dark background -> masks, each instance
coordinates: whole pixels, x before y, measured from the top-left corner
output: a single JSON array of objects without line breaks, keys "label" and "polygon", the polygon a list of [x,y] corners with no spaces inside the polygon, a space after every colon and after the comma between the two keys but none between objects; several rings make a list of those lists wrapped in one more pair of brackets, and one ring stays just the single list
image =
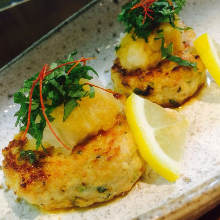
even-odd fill
[{"label": "dark background", "polygon": [[28,47],[34,42],[44,35],[50,30],[83,6],[91,0],[82,0],[78,1],[74,0],[32,0],[16,6],[1,12],[0,13],[0,67],[9,62],[13,58],[20,54],[22,51]]},{"label": "dark background", "polygon": [[22,2],[24,0],[0,0],[0,8],[8,7],[9,6],[13,4],[14,3]]},{"label": "dark background", "polygon": [[[82,0],[78,1],[74,0],[32,0],[0,12],[0,67],[8,63],[12,59],[18,55],[24,50],[28,47],[34,42],[44,35],[49,31],[82,7],[91,0]],[[220,205],[213,210],[201,218],[200,220],[220,220]]]}]

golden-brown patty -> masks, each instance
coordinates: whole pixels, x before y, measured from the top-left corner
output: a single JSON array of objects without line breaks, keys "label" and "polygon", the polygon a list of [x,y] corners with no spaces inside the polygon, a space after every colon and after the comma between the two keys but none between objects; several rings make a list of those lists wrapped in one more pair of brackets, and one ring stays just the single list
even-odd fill
[{"label": "golden-brown patty", "polygon": [[[111,76],[114,83],[114,87],[116,91],[128,96],[130,94],[135,91],[137,93],[144,96],[150,100],[165,107],[175,107],[182,104],[186,100],[195,94],[198,90],[206,81],[206,75],[205,68],[193,45],[193,41],[195,37],[195,33],[192,29],[188,30],[180,31],[174,28],[169,24],[165,23],[158,28],[163,31],[166,48],[171,42],[173,45],[173,55],[177,56],[190,62],[197,64],[197,69],[195,68],[181,66],[175,62],[167,60],[163,60],[160,49],[162,41],[156,40],[157,34],[157,28],[150,36],[148,42],[145,42],[144,39],[139,39],[133,40],[131,34],[128,34],[122,39],[120,47],[117,53],[117,57],[112,68]],[[186,26],[178,21],[177,26],[184,28]]]},{"label": "golden-brown patty", "polygon": [[195,94],[201,86],[205,83],[206,79],[206,75],[205,68],[199,57],[197,54],[194,58],[197,64],[197,68],[196,70],[192,68],[180,66],[173,62],[167,60],[162,62],[156,67],[146,71],[137,70],[134,72],[127,73],[126,70],[122,69],[116,60],[116,62],[112,68],[112,79],[114,83],[115,90],[123,94],[128,95],[135,91],[138,94],[142,95],[146,97],[150,100],[165,107],[176,107],[182,104],[189,98]]},{"label": "golden-brown patty", "polygon": [[5,158],[3,162],[3,168],[6,180],[6,184],[20,197],[22,197],[32,204],[37,205],[45,209],[52,209],[67,208],[75,206],[85,207],[98,202],[108,201],[114,197],[130,190],[133,185],[137,181],[144,171],[142,159],[138,155],[136,146],[124,116],[120,116],[115,126],[107,131],[99,132],[99,134],[89,139],[84,143],[75,147],[70,155],[65,155],[56,151],[56,148],[50,147],[47,148],[48,153],[42,152],[37,153],[39,161],[32,166],[28,161],[20,160],[19,155],[20,150],[25,149],[25,150],[32,149],[31,143],[27,141],[22,141],[17,137],[2,151]]}]

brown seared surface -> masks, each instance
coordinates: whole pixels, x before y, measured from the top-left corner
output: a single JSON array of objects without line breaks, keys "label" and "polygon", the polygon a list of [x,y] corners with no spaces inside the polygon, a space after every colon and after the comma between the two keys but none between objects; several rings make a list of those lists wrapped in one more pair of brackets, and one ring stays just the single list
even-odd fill
[{"label": "brown seared surface", "polygon": [[[144,71],[140,69],[132,70],[130,70],[130,71],[126,69],[121,66],[119,61],[117,57],[112,67],[112,70],[117,72],[124,76],[138,76],[138,75],[142,76],[142,77],[139,78],[143,78],[143,76],[143,75],[148,75],[149,77],[151,76],[153,77],[155,73],[162,73],[162,69],[163,65],[165,62],[168,63],[168,61],[161,61],[156,67],[152,68],[149,69]],[[190,61],[193,62],[198,63],[196,62],[201,62],[201,59],[199,55],[197,54],[193,55],[192,54]],[[183,67],[176,64],[171,71],[175,71]],[[190,68],[188,67],[184,67],[188,69]]]},{"label": "brown seared surface", "polygon": [[47,153],[43,151],[34,151],[38,159],[37,163],[32,164],[27,160],[21,159],[19,155],[19,153],[27,143],[27,139],[23,141],[24,140],[18,139],[14,139],[14,140],[10,142],[8,146],[4,149],[3,150],[4,159],[3,163],[4,169],[10,169],[17,173],[21,176],[21,179],[20,186],[24,188],[33,183],[34,182],[39,182],[37,181],[45,182],[49,176],[44,172],[43,168],[44,164],[42,160],[49,156],[52,152],[52,148],[48,149],[47,148]]},{"label": "brown seared surface", "polygon": [[37,153],[38,162],[32,165],[28,161],[19,159],[20,150],[25,149],[25,150],[34,149],[29,141],[23,142],[19,140],[19,136],[14,139],[3,151],[4,158],[3,165],[3,169],[5,176],[7,185],[14,190],[17,195],[25,199],[29,202],[49,210],[63,208],[69,208],[75,206],[85,207],[98,202],[108,201],[116,196],[129,191],[142,174],[144,170],[143,162],[137,153],[137,149],[124,116],[119,116],[115,126],[107,131],[101,131],[95,136],[88,139],[74,148],[72,152],[68,154],[64,154],[55,148],[46,148],[50,153],[45,153],[41,151]]},{"label": "brown seared surface", "polygon": [[172,104],[176,102],[177,106],[182,104],[192,96],[205,84],[206,78],[205,66],[203,64],[198,54],[190,54],[190,61],[197,63],[197,69],[181,66],[171,61],[166,60],[159,63],[156,67],[149,69],[145,71],[138,69],[134,71],[128,71],[120,66],[120,63],[116,60],[112,68],[112,78],[116,91],[128,96],[137,89],[142,90],[142,95],[152,101],[165,107],[177,107]]},{"label": "brown seared surface", "polygon": [[[161,49],[161,41],[154,39],[158,36],[156,30],[150,34],[148,42],[146,42],[142,39],[138,38],[134,41],[128,33],[121,41],[120,46],[116,53],[117,57],[112,68],[112,74],[111,74],[114,85],[116,91],[128,96],[134,91],[140,95],[144,96],[153,102],[154,102],[165,107],[175,107],[182,104],[196,93],[206,81],[206,70],[196,50],[193,45],[193,41],[195,38],[195,32],[191,29],[180,31],[174,28],[169,24],[163,23],[159,28],[163,30],[165,45],[166,49],[171,42],[173,45],[173,50],[172,54],[190,62],[197,64],[197,69],[189,67],[181,66],[175,62],[170,61],[162,58]],[[176,25],[179,27],[185,28],[186,27],[179,19]]]}]

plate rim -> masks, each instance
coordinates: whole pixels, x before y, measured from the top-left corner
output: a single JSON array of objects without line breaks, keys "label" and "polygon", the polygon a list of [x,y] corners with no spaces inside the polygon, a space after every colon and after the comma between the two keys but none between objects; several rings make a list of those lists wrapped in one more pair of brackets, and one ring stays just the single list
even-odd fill
[{"label": "plate rim", "polygon": [[[143,214],[137,216],[136,220],[143,220],[148,219],[152,216],[158,216],[153,219],[161,220],[173,220],[185,218],[196,219],[204,214],[213,208],[213,206],[217,206],[220,202],[220,175],[217,175],[212,178],[193,188],[187,192],[187,195],[193,195],[191,196],[187,196],[183,194],[176,198],[164,203],[156,208],[143,213]],[[161,208],[161,215],[156,214]],[[190,218],[192,214],[194,214],[194,218]],[[192,213],[193,211],[197,211],[197,213]],[[199,208],[199,213],[198,211]]]}]

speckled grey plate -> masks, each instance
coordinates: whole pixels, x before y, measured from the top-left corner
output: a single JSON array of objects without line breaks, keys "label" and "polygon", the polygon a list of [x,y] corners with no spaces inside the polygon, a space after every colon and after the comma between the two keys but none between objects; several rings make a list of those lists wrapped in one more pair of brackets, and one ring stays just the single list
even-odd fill
[{"label": "speckled grey plate", "polygon": [[[190,126],[185,146],[185,153],[182,164],[181,177],[176,183],[169,183],[151,172],[147,174],[147,178],[141,180],[136,185],[127,195],[112,202],[94,208],[73,210],[67,213],[58,213],[54,214],[42,213],[36,208],[22,200],[18,201],[11,191],[4,190],[4,179],[2,171],[0,171],[0,182],[3,187],[0,191],[0,219],[82,219],[161,219],[189,219],[199,216],[220,201],[220,88],[209,78],[209,85],[198,98],[187,105],[181,111],[189,120]],[[9,64],[2,68],[0,75],[0,139],[1,147],[5,147],[17,131],[14,127],[15,119],[13,115],[18,107],[13,104],[12,95],[22,84],[25,79],[41,69],[43,64],[52,62],[77,48],[79,52],[79,56],[98,57],[91,63],[100,74],[100,80],[104,86],[111,86],[110,77],[110,69],[114,59],[114,48],[123,29],[116,20],[121,6],[127,1],[121,0],[118,4],[111,0],[104,0],[100,1],[92,1],[90,5],[59,26]],[[189,0],[182,13],[182,17],[187,25],[194,27],[197,33],[208,32],[220,43],[220,30],[219,26],[220,16],[220,0]]]}]

